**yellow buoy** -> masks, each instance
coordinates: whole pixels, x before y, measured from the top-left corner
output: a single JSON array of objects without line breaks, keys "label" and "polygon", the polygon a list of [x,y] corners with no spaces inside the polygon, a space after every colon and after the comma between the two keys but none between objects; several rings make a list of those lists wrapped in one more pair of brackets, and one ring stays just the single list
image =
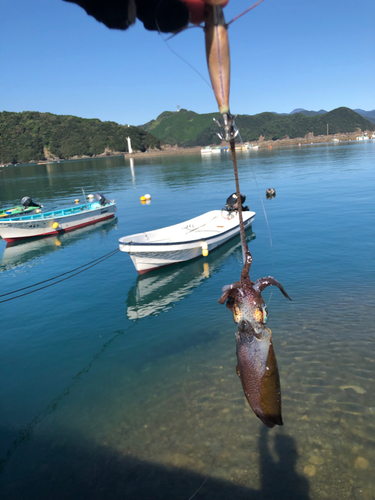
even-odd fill
[{"label": "yellow buoy", "polygon": [[75,199],[75,203],[79,203],[79,199]]},{"label": "yellow buoy", "polygon": [[141,196],[140,199],[141,202],[145,202],[146,200],[145,196]]},{"label": "yellow buoy", "polygon": [[202,249],[202,254],[204,257],[208,256],[208,244],[205,242],[204,241],[201,245]]},{"label": "yellow buoy", "polygon": [[59,223],[58,222],[54,222],[52,226],[54,229],[57,229],[59,225]]}]

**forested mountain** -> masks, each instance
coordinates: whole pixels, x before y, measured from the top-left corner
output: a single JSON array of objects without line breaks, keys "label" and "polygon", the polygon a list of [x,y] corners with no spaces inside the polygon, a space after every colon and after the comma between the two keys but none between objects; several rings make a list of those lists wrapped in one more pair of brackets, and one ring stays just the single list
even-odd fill
[{"label": "forested mountain", "polygon": [[297,113],[290,115],[277,115],[270,113],[263,113],[254,116],[240,115],[235,119],[244,141],[256,141],[261,134],[266,140],[273,140],[282,139],[287,137],[292,138],[304,137],[308,134],[312,133],[316,136],[327,134],[327,124],[328,126],[329,134],[348,133],[360,130],[374,130],[374,125],[357,113],[350,109],[345,107],[341,107],[324,114],[319,114],[312,116],[307,116],[301,113]]},{"label": "forested mountain", "polygon": [[[312,111],[314,110],[309,111],[303,108],[297,108],[295,109],[289,113],[277,113],[275,114],[286,115],[290,114],[289,115],[297,113],[301,113],[307,116],[314,116],[319,114],[323,114],[327,113],[327,111],[322,109],[318,111]],[[367,119],[373,124],[375,124],[375,110],[367,111],[360,109],[353,109],[353,112],[354,111]]]},{"label": "forested mountain", "polygon": [[128,152],[127,137],[130,137],[133,150],[145,151],[150,148],[160,148],[160,141],[148,132],[137,127],[120,125],[114,122],[103,122],[98,119],[84,119],[78,117],[26,111],[20,113],[0,111],[0,163],[25,163],[33,160],[38,161],[50,158],[60,158],[64,159],[76,156],[90,156],[99,155],[105,152]]},{"label": "forested mountain", "polygon": [[[310,133],[316,135],[326,135],[328,126],[330,134],[353,132],[360,130],[374,130],[375,128],[369,121],[349,108],[341,107],[327,113],[308,116],[300,112],[288,115],[282,115],[268,112],[255,115],[236,115],[235,120],[240,132],[243,141],[257,141],[261,135],[266,140],[303,137]],[[182,109],[178,112],[164,112],[157,118],[140,127],[156,136],[163,143],[185,147],[196,146],[205,146],[211,144],[219,144],[220,140],[216,134],[220,129],[213,119],[221,120],[219,113],[200,114]]]},{"label": "forested mountain", "polygon": [[[85,119],[77,117],[36,112],[0,112],[0,163],[21,163],[57,158],[65,159],[80,156],[93,156],[106,153],[127,151],[127,136],[131,138],[132,148],[136,151],[144,151],[151,148],[160,148],[160,143],[183,147],[204,146],[211,144],[220,144],[220,140],[216,133],[221,131],[214,119],[222,120],[219,113],[200,114],[182,108],[179,112],[163,112],[158,118],[138,127],[120,125],[114,122],[102,122],[97,119]],[[305,137],[307,134],[326,135],[328,126],[330,134],[374,130],[375,126],[367,119],[349,108],[342,107],[326,113],[317,112],[311,116],[307,116],[303,112],[296,110],[291,114],[284,115],[268,112],[255,115],[237,115],[235,119],[243,141],[257,141],[261,135],[265,140]]]},{"label": "forested mountain", "polygon": [[182,108],[179,112],[171,112],[167,111],[158,116],[156,120],[153,120],[139,127],[156,136],[164,144],[177,145],[182,147],[205,146],[209,144],[220,144],[220,140],[216,133],[221,131],[214,119],[221,119],[220,113],[199,114]]}]

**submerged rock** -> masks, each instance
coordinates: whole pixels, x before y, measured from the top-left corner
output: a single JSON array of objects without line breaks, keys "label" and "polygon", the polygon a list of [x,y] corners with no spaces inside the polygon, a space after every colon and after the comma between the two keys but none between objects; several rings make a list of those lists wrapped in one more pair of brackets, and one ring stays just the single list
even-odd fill
[{"label": "submerged rock", "polygon": [[369,464],[369,461],[363,457],[359,456],[360,457],[357,457],[354,463],[354,467],[357,468],[364,469],[368,468]]},{"label": "submerged rock", "polygon": [[314,465],[306,465],[304,468],[304,473],[309,476],[311,477],[315,476],[316,472],[316,469]]}]

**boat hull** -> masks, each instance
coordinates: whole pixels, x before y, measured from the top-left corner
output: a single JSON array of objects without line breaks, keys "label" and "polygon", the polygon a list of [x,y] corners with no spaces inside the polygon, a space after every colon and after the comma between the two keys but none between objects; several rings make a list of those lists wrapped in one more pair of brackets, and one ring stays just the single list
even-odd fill
[{"label": "boat hull", "polygon": [[[27,238],[51,236],[67,232],[102,221],[113,218],[115,215],[116,208],[115,204],[111,204],[95,209],[85,210],[84,208],[80,213],[65,215],[58,215],[45,218],[41,216],[20,217],[16,219],[5,221],[0,221],[0,235],[6,242],[12,242]],[[57,227],[52,227],[57,224]]]},{"label": "boat hull", "polygon": [[[206,243],[209,253],[236,236],[240,231],[237,214],[237,223],[228,229],[214,236],[207,237],[205,236],[196,240],[166,243],[149,243],[125,242],[126,238],[130,241],[131,237],[123,238],[119,240],[119,246],[120,250],[128,253],[132,260],[135,267],[139,274],[144,274],[159,268],[194,259],[202,256],[202,243]],[[250,227],[255,217],[255,212],[243,212],[245,229]]]}]

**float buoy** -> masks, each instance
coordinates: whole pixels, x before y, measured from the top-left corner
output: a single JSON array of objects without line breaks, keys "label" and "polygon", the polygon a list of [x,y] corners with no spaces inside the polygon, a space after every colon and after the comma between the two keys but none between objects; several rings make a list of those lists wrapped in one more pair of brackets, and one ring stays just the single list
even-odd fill
[{"label": "float buoy", "polygon": [[79,203],[79,199],[75,199],[75,203]]},{"label": "float buoy", "polygon": [[208,248],[208,244],[205,242],[204,241],[201,245],[202,249],[202,254],[204,257],[208,256],[209,253]]},{"label": "float buoy", "polygon": [[140,199],[140,200],[143,204],[146,200],[145,196],[141,196]]},{"label": "float buoy", "polygon": [[146,200],[151,200],[151,195],[149,194],[145,194],[144,197]]},{"label": "float buoy", "polygon": [[94,195],[92,194],[90,194],[86,197],[89,199],[93,199],[94,197]]},{"label": "float buoy", "polygon": [[276,193],[275,189],[273,188],[268,188],[266,191],[266,195],[267,199],[271,199],[275,197]]},{"label": "float buoy", "polygon": [[55,230],[56,229],[59,227],[59,223],[58,222],[54,222],[52,226]]}]

